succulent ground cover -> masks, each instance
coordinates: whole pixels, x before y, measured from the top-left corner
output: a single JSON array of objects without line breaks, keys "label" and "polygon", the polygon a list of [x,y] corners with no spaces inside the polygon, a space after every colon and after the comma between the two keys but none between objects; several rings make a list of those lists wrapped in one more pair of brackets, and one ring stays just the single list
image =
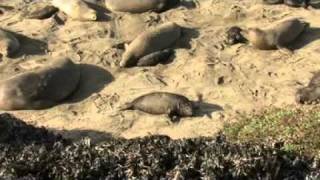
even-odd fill
[{"label": "succulent ground cover", "polygon": [[315,179],[320,178],[319,165],[318,161],[308,156],[299,155],[292,151],[287,151],[277,147],[270,147],[256,143],[235,143],[229,142],[224,134],[220,134],[215,137],[207,137],[188,139],[173,140],[166,136],[153,136],[128,140],[119,138],[110,138],[99,144],[92,144],[89,138],[76,142],[72,142],[50,132],[43,128],[38,128],[28,125],[8,114],[0,114],[1,125],[0,162],[0,177],[7,179],[15,179],[19,178],[30,179],[162,179],[181,179],[186,178],[201,179]]}]

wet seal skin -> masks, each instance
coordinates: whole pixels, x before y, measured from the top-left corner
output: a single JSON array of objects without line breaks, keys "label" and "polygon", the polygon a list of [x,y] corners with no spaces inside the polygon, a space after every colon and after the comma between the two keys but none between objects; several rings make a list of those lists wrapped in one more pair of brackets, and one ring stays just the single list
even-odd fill
[{"label": "wet seal skin", "polygon": [[226,43],[229,45],[233,45],[239,43],[245,43],[248,41],[242,36],[241,31],[243,30],[239,27],[237,26],[233,26],[229,28],[226,33],[227,34],[227,38]]},{"label": "wet seal skin", "polygon": [[97,19],[97,12],[93,9],[90,8],[86,3],[81,0],[67,0],[69,1],[63,0],[52,0],[52,5],[57,8],[61,11],[68,15],[70,17],[75,20],[84,21],[96,21]]},{"label": "wet seal skin", "polygon": [[147,113],[159,115],[160,114],[167,114],[170,118],[172,121],[176,121],[179,117],[185,117],[192,116],[194,113],[194,109],[193,102],[184,96],[177,94],[166,92],[153,92],[138,97],[135,99],[130,103],[125,104],[124,106],[120,108],[120,111],[129,110],[139,110]]},{"label": "wet seal skin", "polygon": [[10,32],[4,29],[1,29],[0,27],[0,54],[5,57],[10,57],[19,50],[20,46],[20,44],[17,38]]},{"label": "wet seal skin", "polygon": [[50,61],[50,63],[40,68],[16,75],[8,79],[4,80],[0,82],[0,110],[17,110],[40,109],[48,108],[57,104],[66,98],[75,91],[79,83],[80,79],[80,69],[78,65],[73,63],[69,58],[58,58]]},{"label": "wet seal skin", "polygon": [[258,49],[264,50],[268,50],[277,49],[290,53],[292,53],[292,51],[287,48],[287,46],[299,37],[305,29],[309,27],[309,23],[308,23],[304,21],[299,18],[293,18],[291,19],[287,19],[273,25],[272,27],[264,29],[258,28],[250,28],[246,30],[242,30],[240,33],[244,36],[252,46]]},{"label": "wet seal skin", "polygon": [[163,50],[169,48],[174,45],[174,44],[181,36],[181,27],[173,22],[168,22],[149,29],[142,33],[129,44],[126,49],[122,56],[120,63],[120,67],[131,67],[136,65],[139,59],[145,56],[155,52]]},{"label": "wet seal skin", "polygon": [[302,104],[318,104],[320,101],[320,72],[316,72],[312,78],[311,79],[309,83],[306,87],[299,89],[296,93],[296,102]]}]

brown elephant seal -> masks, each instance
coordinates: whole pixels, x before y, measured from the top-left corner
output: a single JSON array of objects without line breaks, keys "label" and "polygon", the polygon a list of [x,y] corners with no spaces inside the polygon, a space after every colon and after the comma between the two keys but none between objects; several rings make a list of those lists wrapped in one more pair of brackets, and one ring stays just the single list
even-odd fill
[{"label": "brown elephant seal", "polygon": [[320,101],[320,72],[318,72],[314,74],[309,83],[306,87],[299,89],[296,93],[296,101],[297,103],[306,104],[319,103]]},{"label": "brown elephant seal", "polygon": [[266,4],[272,5],[273,4],[285,4],[292,7],[303,7],[307,8],[310,4],[310,0],[263,0],[263,3]]},{"label": "brown elephant seal", "polygon": [[89,7],[86,3],[81,0],[52,0],[52,5],[57,8],[61,11],[68,15],[70,17],[75,20],[86,21],[93,21],[97,20],[97,12]]},{"label": "brown elephant seal", "polygon": [[10,57],[16,52],[17,52],[20,47],[20,44],[17,38],[10,32],[6,30],[0,28],[0,53],[1,55],[6,57]]},{"label": "brown elephant seal", "polygon": [[66,58],[53,59],[49,64],[34,70],[20,74],[6,80],[0,81],[0,110],[16,110],[39,109],[47,108],[53,106],[57,104],[66,98],[75,91],[80,79],[80,70],[79,66],[73,63],[70,59]]},{"label": "brown elephant seal", "polygon": [[149,11],[160,12],[173,6],[178,4],[181,1],[177,0],[129,0],[131,1],[125,0],[105,0],[105,2],[106,8],[113,12],[122,12],[137,13],[141,13]]},{"label": "brown elephant seal", "polygon": [[228,45],[233,45],[239,43],[244,43],[248,41],[243,37],[241,33],[242,29],[240,27],[236,26],[233,26],[229,28],[226,33],[227,37],[226,42]]},{"label": "brown elephant seal", "polygon": [[193,102],[191,101],[187,98],[181,95],[176,94],[167,92],[153,92],[141,96],[137,98],[130,103],[126,104],[125,106],[120,109],[123,110],[139,110],[147,113],[154,114],[167,114],[171,119],[175,117],[185,117],[194,115]]},{"label": "brown elephant seal", "polygon": [[145,56],[139,59],[137,63],[137,66],[154,66],[158,64],[168,60],[169,58],[174,52],[172,49],[166,49],[164,50],[155,52]]},{"label": "brown elephant seal", "polygon": [[297,39],[297,38],[309,25],[308,23],[301,20],[297,18],[292,18],[294,19],[290,19],[282,21],[276,24],[269,28],[264,29],[256,28],[250,28],[247,30],[242,30],[241,33],[249,42],[251,44],[256,48],[263,50],[279,49],[281,50],[290,51],[285,47],[287,46],[292,42]]},{"label": "brown elephant seal", "polygon": [[158,26],[145,31],[132,41],[126,49],[122,57],[122,59],[120,63],[120,67],[126,67],[135,66],[140,58],[151,53],[166,49],[173,45],[178,40],[181,35],[181,27],[175,23],[173,22],[169,22]]}]

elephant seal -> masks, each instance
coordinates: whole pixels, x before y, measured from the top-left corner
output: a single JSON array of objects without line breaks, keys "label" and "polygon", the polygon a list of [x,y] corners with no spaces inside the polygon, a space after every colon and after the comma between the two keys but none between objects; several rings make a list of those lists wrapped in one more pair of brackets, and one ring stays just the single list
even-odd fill
[{"label": "elephant seal", "polygon": [[164,50],[155,52],[145,56],[139,59],[137,63],[137,66],[153,66],[157,65],[157,64],[162,62],[168,60],[169,57],[173,54],[173,50],[171,49],[166,49]]},{"label": "elephant seal", "polygon": [[147,30],[141,34],[131,42],[124,52],[120,63],[120,67],[130,67],[136,65],[138,60],[144,56],[149,54],[155,52],[168,48],[174,44],[179,38],[181,35],[181,27],[175,23],[173,22],[168,22],[153,28],[151,28]]},{"label": "elephant seal", "polygon": [[292,7],[303,7],[307,8],[310,4],[310,0],[263,0],[263,3],[266,4],[270,5],[277,4],[285,4]]},{"label": "elephant seal", "polygon": [[240,27],[236,26],[232,26],[232,27],[228,29],[226,35],[227,33],[227,37],[226,42],[228,45],[233,45],[239,43],[245,43],[247,40],[243,37],[241,33],[242,29]]},{"label": "elephant seal", "polygon": [[137,13],[141,13],[145,12],[150,11],[160,12],[170,8],[171,7],[178,4],[181,1],[177,0],[129,0],[131,1],[125,0],[105,0],[105,4],[106,8],[113,12],[122,12]]},{"label": "elephant seal", "polygon": [[36,7],[33,11],[32,9],[26,16],[27,18],[32,19],[45,19],[49,18],[59,11],[59,9],[51,5],[45,5],[47,6],[39,7],[40,8]]},{"label": "elephant seal", "polygon": [[243,36],[245,38],[256,48],[263,50],[268,50],[277,49],[277,48],[281,50],[290,51],[285,47],[288,45],[292,42],[308,27],[309,27],[309,23],[303,21],[297,18],[291,18],[293,19],[288,19],[280,22],[276,24],[271,27],[265,29],[255,28],[250,28],[247,30],[243,30],[240,32]]},{"label": "elephant seal", "polygon": [[154,114],[167,114],[173,121],[173,118],[178,117],[185,117],[194,115],[193,102],[191,101],[187,98],[181,95],[176,94],[167,92],[153,92],[141,96],[137,98],[130,103],[127,104],[123,106],[120,110],[139,110],[147,113]]},{"label": "elephant seal", "polygon": [[61,11],[65,13],[73,19],[75,20],[86,21],[93,21],[97,20],[97,12],[89,7],[86,3],[81,0],[52,0],[52,5],[57,8]]},{"label": "elephant seal", "polygon": [[80,80],[80,70],[79,66],[73,63],[70,59],[66,58],[53,59],[49,64],[34,70],[17,75],[5,80],[0,82],[0,110],[19,110],[38,109],[42,109],[50,107],[55,105],[66,98],[72,93],[74,92]]},{"label": "elephant seal", "polygon": [[20,44],[17,38],[10,32],[6,30],[0,28],[0,53],[1,55],[6,57],[10,57],[20,48]]},{"label": "elephant seal", "polygon": [[320,72],[318,72],[314,74],[309,83],[306,87],[299,89],[296,93],[296,101],[297,103],[306,104],[319,103],[320,101]]}]

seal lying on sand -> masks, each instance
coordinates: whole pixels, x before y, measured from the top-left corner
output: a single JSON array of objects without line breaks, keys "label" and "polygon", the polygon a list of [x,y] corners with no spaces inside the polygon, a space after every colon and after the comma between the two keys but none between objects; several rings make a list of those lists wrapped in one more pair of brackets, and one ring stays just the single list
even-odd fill
[{"label": "seal lying on sand", "polygon": [[107,8],[108,9],[113,12],[122,12],[137,13],[141,13],[145,12],[150,11],[160,12],[173,6],[178,4],[181,0],[129,0],[131,1],[125,0],[105,0],[105,4]]},{"label": "seal lying on sand", "polygon": [[291,51],[286,48],[287,44],[288,45],[292,42],[308,27],[309,27],[309,24],[297,18],[292,18],[294,19],[290,19],[282,21],[281,22],[276,24],[271,27],[266,29],[254,28],[250,28],[247,30],[243,30],[240,32],[243,36],[245,38],[256,48],[263,50],[280,49],[280,50]]},{"label": "seal lying on sand", "polygon": [[130,103],[126,104],[125,106],[120,109],[123,110],[138,110],[143,111],[147,113],[154,114],[166,114],[173,120],[174,117],[182,117],[191,116],[194,114],[193,103],[187,98],[181,95],[165,92],[153,92],[141,96],[137,98]]},{"label": "seal lying on sand", "polygon": [[86,21],[93,21],[97,20],[97,12],[89,7],[86,3],[81,0],[52,0],[52,5],[57,8],[61,11],[65,13],[73,19],[77,20]]},{"label": "seal lying on sand", "polygon": [[50,107],[58,103],[68,97],[71,93],[75,91],[80,79],[80,70],[79,66],[73,63],[70,59],[66,58],[62,58],[53,60],[47,65],[38,69],[20,74],[6,80],[0,82],[0,110],[10,110],[33,109],[41,109]]},{"label": "seal lying on sand", "polygon": [[175,23],[173,22],[169,22],[150,29],[148,30],[139,35],[136,39],[134,39],[126,49],[122,57],[122,59],[120,63],[120,67],[126,67],[135,66],[140,58],[149,54],[166,49],[173,45],[179,38],[181,35],[181,27]]},{"label": "seal lying on sand", "polygon": [[296,96],[296,101],[297,103],[306,104],[319,103],[320,99],[320,72],[316,72],[310,81],[307,87],[302,88],[297,91]]},{"label": "seal lying on sand", "polygon": [[20,47],[20,44],[17,38],[11,33],[10,32],[0,28],[0,53],[2,56],[9,57],[13,55]]},{"label": "seal lying on sand", "polygon": [[285,4],[292,7],[305,7],[305,8],[309,6],[310,4],[310,0],[263,0],[263,3],[266,4],[272,5],[273,4]]}]

